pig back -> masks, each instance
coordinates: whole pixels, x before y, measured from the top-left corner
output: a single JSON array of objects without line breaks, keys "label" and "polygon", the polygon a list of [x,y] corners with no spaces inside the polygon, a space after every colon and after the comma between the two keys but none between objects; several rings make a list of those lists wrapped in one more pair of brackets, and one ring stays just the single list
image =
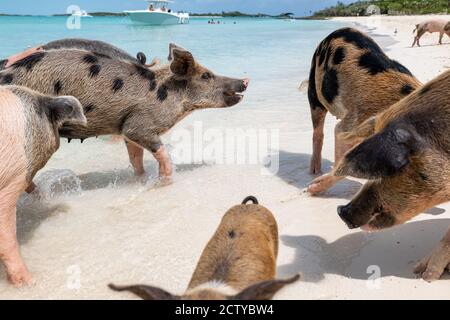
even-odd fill
[{"label": "pig back", "polygon": [[210,281],[220,281],[236,289],[241,290],[256,282],[273,279],[276,273],[276,260],[278,252],[278,229],[276,221],[271,212],[262,206],[253,204],[236,206],[231,209],[225,214],[219,227],[203,252],[188,288],[190,289]]}]

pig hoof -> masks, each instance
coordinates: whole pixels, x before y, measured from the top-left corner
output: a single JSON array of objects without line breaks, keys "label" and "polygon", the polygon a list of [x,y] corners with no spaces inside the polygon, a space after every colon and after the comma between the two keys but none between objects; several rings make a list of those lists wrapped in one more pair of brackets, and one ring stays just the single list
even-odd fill
[{"label": "pig hoof", "polygon": [[310,170],[310,174],[313,175],[317,175],[322,174],[321,168],[321,164],[320,163],[316,163],[314,160],[312,163],[311,161]]},{"label": "pig hoof", "polygon": [[171,176],[160,176],[157,183],[157,187],[164,187],[172,184],[173,182],[173,180]]},{"label": "pig hoof", "polygon": [[320,177],[312,181],[310,185],[307,188],[307,192],[312,195],[316,195],[324,192],[330,188],[333,184],[333,180],[331,176],[327,174]]},{"label": "pig hoof", "polygon": [[434,250],[430,257],[424,259],[417,264],[414,270],[414,273],[422,277],[422,279],[428,282],[439,280],[441,276],[442,276],[446,269],[449,269],[450,265],[450,253],[448,244],[442,244]]},{"label": "pig hoof", "polygon": [[14,287],[19,288],[26,286],[31,286],[35,284],[35,283],[31,275],[27,269],[26,268],[20,271],[16,271],[12,274],[9,275],[8,278],[9,281]]}]

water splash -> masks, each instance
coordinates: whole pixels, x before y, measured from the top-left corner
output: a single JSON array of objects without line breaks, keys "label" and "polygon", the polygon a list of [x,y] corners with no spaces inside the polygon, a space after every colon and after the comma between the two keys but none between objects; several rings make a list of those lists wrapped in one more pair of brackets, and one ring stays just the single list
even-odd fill
[{"label": "water splash", "polygon": [[53,199],[57,197],[79,194],[82,192],[81,180],[79,178],[72,170],[62,169],[57,169],[44,172],[38,176],[35,183],[37,184],[39,190],[39,194],[42,199],[46,200]]}]

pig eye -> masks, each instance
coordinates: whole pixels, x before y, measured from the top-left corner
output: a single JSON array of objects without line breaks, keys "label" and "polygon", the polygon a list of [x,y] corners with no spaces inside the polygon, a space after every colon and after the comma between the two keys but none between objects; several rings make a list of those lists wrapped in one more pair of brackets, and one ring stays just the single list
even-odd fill
[{"label": "pig eye", "polygon": [[205,80],[208,80],[212,78],[212,75],[208,72],[206,72],[202,74],[201,78]]}]

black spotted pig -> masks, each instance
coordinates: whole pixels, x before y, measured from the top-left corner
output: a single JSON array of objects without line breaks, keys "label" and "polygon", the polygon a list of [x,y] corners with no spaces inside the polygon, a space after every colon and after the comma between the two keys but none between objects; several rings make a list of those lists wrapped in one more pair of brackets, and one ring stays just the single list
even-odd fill
[{"label": "black spotted pig", "polygon": [[16,234],[16,203],[20,195],[30,184],[37,171],[43,167],[59,146],[59,138],[58,129],[65,123],[75,123],[82,126],[87,123],[82,107],[77,99],[69,96],[53,97],[46,96],[22,87],[12,86],[0,86],[0,133],[2,137],[0,143],[0,260],[4,263],[8,277],[11,283],[17,286],[29,283],[31,277],[20,255]]},{"label": "black spotted pig", "polygon": [[197,109],[230,107],[239,103],[243,97],[240,93],[247,90],[249,79],[233,79],[217,75],[200,65],[189,51],[176,48],[172,50],[173,60],[167,65],[151,69],[133,62],[112,58],[107,55],[83,50],[53,50],[34,53],[15,63],[10,67],[0,72],[0,83],[23,85],[43,93],[53,95],[71,95],[77,97],[83,105],[88,122],[87,127],[70,124],[64,125],[60,130],[60,136],[72,139],[82,139],[102,135],[122,135],[126,138],[131,163],[137,175],[144,175],[143,158],[143,148],[151,151],[159,163],[160,177],[164,180],[170,180],[172,168],[168,154],[159,137],[183,118]]},{"label": "black spotted pig", "polygon": [[145,285],[121,286],[110,285],[111,289],[118,291],[129,291],[147,300],[269,300],[286,285],[296,282],[300,278],[300,274],[285,280],[275,279],[276,273],[276,263],[278,251],[278,230],[277,223],[272,213],[267,209],[259,204],[255,197],[250,196],[243,200],[242,204],[231,208],[224,216],[218,228],[204,250],[202,254],[186,291],[183,295],[177,296],[159,288]]},{"label": "black spotted pig", "polygon": [[[450,200],[450,72],[449,70],[376,117],[374,121],[362,125],[371,129],[371,136],[349,152],[335,169],[334,174],[338,176],[348,175],[369,180],[349,204],[338,208],[338,213],[350,228],[362,228],[366,230],[378,230],[404,223],[427,209]],[[450,269],[450,230],[432,254],[418,265],[416,271],[429,281],[439,279],[446,268]]]},{"label": "black spotted pig", "polygon": [[[323,143],[325,118],[328,112],[340,120],[335,128],[335,165],[337,165],[347,151],[365,137],[363,132],[353,135],[355,128],[368,119],[383,111],[409,94],[421,85],[408,69],[396,61],[390,59],[382,50],[374,40],[364,33],[352,28],[344,28],[335,31],[325,38],[318,46],[313,56],[309,81],[308,95],[310,106],[313,129],[313,152],[310,169],[311,174],[321,174],[321,154]],[[343,178],[329,173],[316,178],[308,187],[307,191],[311,194],[317,194],[325,191]],[[341,139],[343,133],[347,134],[347,139]]]}]

